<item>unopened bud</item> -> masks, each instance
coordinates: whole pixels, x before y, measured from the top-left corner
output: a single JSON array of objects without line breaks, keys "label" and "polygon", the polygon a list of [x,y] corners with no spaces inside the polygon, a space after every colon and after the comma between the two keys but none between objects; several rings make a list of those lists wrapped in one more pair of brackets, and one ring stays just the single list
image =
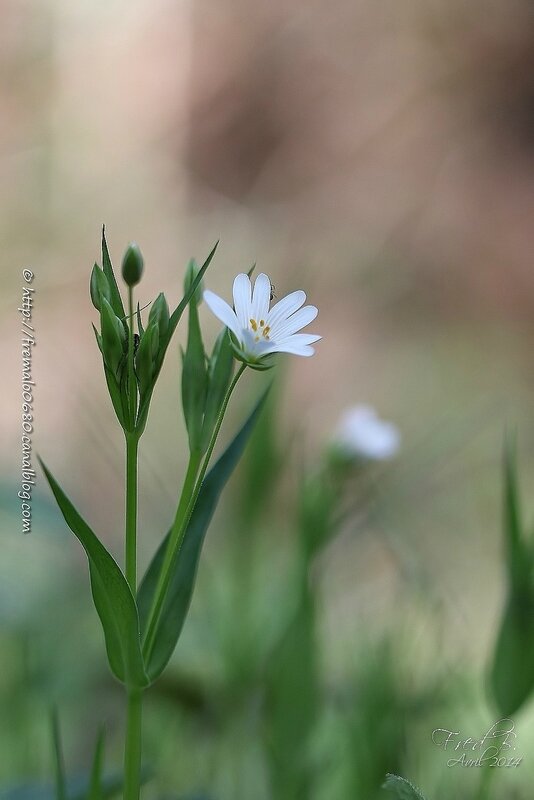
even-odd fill
[{"label": "unopened bud", "polygon": [[122,276],[126,284],[130,287],[135,286],[140,280],[142,276],[144,263],[143,257],[141,251],[136,243],[130,243],[127,248],[122,261]]}]

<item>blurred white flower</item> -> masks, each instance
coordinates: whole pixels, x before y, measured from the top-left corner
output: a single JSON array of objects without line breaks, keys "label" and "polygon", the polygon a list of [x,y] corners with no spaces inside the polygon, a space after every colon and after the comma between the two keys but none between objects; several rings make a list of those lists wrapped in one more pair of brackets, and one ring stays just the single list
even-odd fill
[{"label": "blurred white flower", "polygon": [[306,294],[300,290],[287,295],[270,308],[272,293],[272,285],[268,276],[262,273],[257,276],[253,289],[249,276],[243,273],[235,278],[233,286],[234,309],[223,299],[211,291],[206,290],[203,295],[205,302],[213,313],[230,329],[238,343],[238,356],[249,363],[256,364],[266,356],[277,352],[288,353],[303,356],[310,356],[314,354],[314,348],[310,346],[320,339],[318,335],[297,333],[304,327],[314,320],[318,313],[318,309],[312,305],[302,307],[306,299]]},{"label": "blurred white flower", "polygon": [[347,409],[341,416],[334,435],[334,443],[346,456],[368,460],[382,461],[390,459],[396,455],[400,447],[400,434],[398,428],[392,423],[380,419],[372,407],[365,405],[357,405]]}]

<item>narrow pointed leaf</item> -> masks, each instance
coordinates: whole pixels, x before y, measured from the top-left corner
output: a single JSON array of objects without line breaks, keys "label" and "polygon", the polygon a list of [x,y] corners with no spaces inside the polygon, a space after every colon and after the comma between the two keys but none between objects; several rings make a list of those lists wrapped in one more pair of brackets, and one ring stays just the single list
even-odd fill
[{"label": "narrow pointed leaf", "polygon": [[[239,432],[207,475],[202,485],[196,505],[187,528],[158,626],[155,645],[147,669],[150,679],[154,680],[160,675],[172,655],[184,624],[192,596],[201,552],[207,530],[212,518],[222,491],[240,459],[243,451],[265,402],[268,390],[261,397],[252,412]],[[168,533],[157,551],[144,577],[138,593],[138,602],[142,631],[145,630],[157,583],[168,541]]]},{"label": "narrow pointed leaf", "polygon": [[88,559],[92,593],[95,606],[103,627],[109,663],[112,671],[117,678],[129,687],[138,688],[146,686],[148,683],[144,668],[140,644],[138,612],[135,601],[123,573],[111,555],[76,510],[40,458],[39,461],[60,509],[67,524],[83,546]]},{"label": "narrow pointed leaf", "polygon": [[204,275],[210,264],[214,256],[219,243],[217,242],[203,264],[195,278],[191,283],[187,291],[184,295],[180,303],[170,317],[166,340],[168,344],[182,315],[202,280]]},{"label": "narrow pointed leaf", "polygon": [[[160,340],[158,356],[153,378],[153,385],[155,385],[160,373],[168,346],[176,328],[184,311],[202,279],[214,256],[218,245],[218,241],[213,248],[179,304],[170,317],[165,336]],[[152,392],[149,392],[141,403],[139,411],[137,426],[140,431],[144,430],[146,424]]]},{"label": "narrow pointed leaf", "polygon": [[105,228],[103,225],[102,230],[102,263],[104,273],[108,280],[111,296],[110,303],[115,313],[121,320],[125,318],[125,312],[122,300],[115,276],[109,252],[105,235]]},{"label": "narrow pointed leaf", "polygon": [[505,549],[510,581],[517,588],[529,585],[532,560],[526,546],[521,519],[521,509],[520,504],[516,449],[514,443],[509,441],[505,446],[504,465],[504,526]]}]

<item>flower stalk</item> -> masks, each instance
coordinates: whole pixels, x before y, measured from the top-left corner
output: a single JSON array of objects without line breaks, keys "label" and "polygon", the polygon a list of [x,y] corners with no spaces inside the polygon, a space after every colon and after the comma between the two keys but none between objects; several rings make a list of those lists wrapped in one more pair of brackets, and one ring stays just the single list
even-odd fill
[{"label": "flower stalk", "polygon": [[127,717],[124,764],[124,800],[139,800],[140,793],[141,771],[142,737],[142,704],[143,694],[142,690],[129,690],[127,697]]},{"label": "flower stalk", "polygon": [[246,369],[246,365],[242,364],[229,386],[222,403],[198,477],[194,481],[192,476],[196,474],[197,455],[190,457],[188,473],[175,519],[172,527],[166,552],[148,621],[146,635],[143,647],[143,654],[145,662],[149,662],[155,642],[157,628],[168,588],[170,583],[175,562],[180,550],[186,530],[192,514],[211,458],[230,398],[241,376]]}]

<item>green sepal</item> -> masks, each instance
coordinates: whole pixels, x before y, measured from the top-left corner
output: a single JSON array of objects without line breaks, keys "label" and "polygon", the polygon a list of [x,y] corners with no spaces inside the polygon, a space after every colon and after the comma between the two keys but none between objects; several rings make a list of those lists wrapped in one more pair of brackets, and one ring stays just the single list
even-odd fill
[{"label": "green sepal", "polygon": [[217,338],[208,364],[208,385],[200,446],[201,451],[205,452],[210,440],[225,395],[232,377],[234,365],[233,353],[230,339],[227,329],[223,329]]},{"label": "green sepal", "polygon": [[123,304],[114,273],[105,235],[105,225],[102,228],[102,261],[103,271],[108,281],[111,293],[111,298],[110,303],[116,315],[119,319],[124,320],[126,315]]},{"label": "green sepal", "polygon": [[101,268],[95,263],[91,272],[90,285],[90,294],[93,305],[100,313],[103,296],[109,303],[111,299],[111,291],[108,279]]},{"label": "green sepal", "polygon": [[[266,400],[268,388],[258,401],[250,415],[236,436],[207,475],[203,483],[180,549],[158,625],[154,648],[147,664],[147,671],[151,681],[155,681],[164,669],[172,655],[183,627],[192,598],[200,556],[206,533],[221,494],[240,458]],[[154,595],[169,539],[168,533],[153,558],[141,583],[138,594],[138,604],[142,631],[145,633]]]},{"label": "green sepal", "polygon": [[138,609],[130,588],[119,566],[72,504],[40,458],[40,463],[61,512],[68,526],[83,546],[88,559],[91,587],[94,604],[102,625],[110,668],[114,675],[130,689],[139,689],[147,686],[149,682],[145,671],[140,642]]},{"label": "green sepal", "polygon": [[141,400],[149,393],[153,387],[153,379],[158,351],[159,345],[159,331],[157,322],[153,322],[146,330],[141,338],[137,352],[135,362]]},{"label": "green sepal", "polygon": [[183,358],[181,387],[182,391],[182,404],[185,422],[188,433],[190,452],[199,452],[201,445],[203,420],[208,384],[208,377],[205,352],[201,332],[197,306],[192,298],[189,307],[188,334],[187,345]]},{"label": "green sepal", "polygon": [[275,366],[273,359],[274,354],[269,354],[265,356],[257,357],[252,357],[243,350],[235,340],[235,338],[230,332],[231,340],[231,344],[234,356],[237,360],[245,364],[256,371],[265,371],[274,367]]},{"label": "green sepal", "polygon": [[115,376],[119,377],[119,368],[122,364],[124,359],[126,343],[126,336],[122,322],[115,314],[109,302],[104,298],[102,298],[101,315],[101,327],[102,347],[105,363]]},{"label": "green sepal", "polygon": [[167,333],[170,317],[168,304],[164,294],[160,293],[152,304],[149,314],[148,321],[148,326],[152,323],[156,323],[158,327],[160,341],[163,341]]}]

